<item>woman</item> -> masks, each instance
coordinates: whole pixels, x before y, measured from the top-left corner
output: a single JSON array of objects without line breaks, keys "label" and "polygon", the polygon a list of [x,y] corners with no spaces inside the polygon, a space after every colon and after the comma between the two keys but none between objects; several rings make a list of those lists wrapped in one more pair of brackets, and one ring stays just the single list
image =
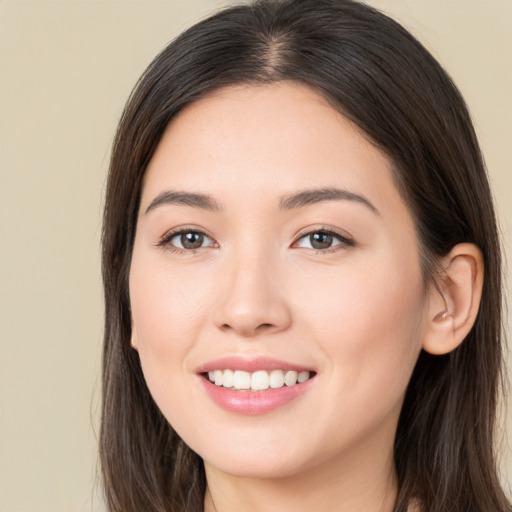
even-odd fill
[{"label": "woman", "polygon": [[140,79],[123,114],[115,141],[107,189],[103,246],[103,263],[106,303],[101,460],[110,511],[348,510],[383,511],[510,511],[497,479],[493,451],[493,433],[501,357],[500,254],[492,203],[483,162],[464,101],[441,67],[416,40],[394,21],[365,5],[347,0],[263,1],[227,9],[190,28],[162,51]]}]

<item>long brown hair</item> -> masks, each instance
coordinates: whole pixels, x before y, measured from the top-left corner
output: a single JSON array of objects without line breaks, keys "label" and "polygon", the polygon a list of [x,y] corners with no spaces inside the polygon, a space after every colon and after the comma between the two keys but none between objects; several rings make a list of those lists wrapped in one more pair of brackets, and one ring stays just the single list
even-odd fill
[{"label": "long brown hair", "polygon": [[415,219],[425,278],[432,281],[437,260],[460,242],[474,243],[484,252],[485,280],[480,310],[474,327],[460,347],[443,357],[421,353],[408,388],[398,427],[394,450],[399,492],[394,512],[405,511],[412,498],[427,512],[509,511],[510,507],[498,481],[493,450],[493,433],[502,359],[500,250],[491,196],[481,154],[465,102],[447,74],[423,46],[396,22],[366,5],[350,0],[264,0],[225,9],[187,30],[161,52],[139,80],[122,115],[115,140],[107,186],[103,234],[103,275],[105,294],[105,338],[103,360],[103,398],[100,451],[107,503],[111,512],[201,511],[206,484],[202,460],[185,445],[154,404],[143,377],[137,352],[130,348],[130,312],[128,277],[142,177],[166,126],[183,107],[210,91],[231,84],[293,80],[308,84],[322,94],[334,107],[358,125],[372,143],[384,151],[394,164],[395,180]]}]

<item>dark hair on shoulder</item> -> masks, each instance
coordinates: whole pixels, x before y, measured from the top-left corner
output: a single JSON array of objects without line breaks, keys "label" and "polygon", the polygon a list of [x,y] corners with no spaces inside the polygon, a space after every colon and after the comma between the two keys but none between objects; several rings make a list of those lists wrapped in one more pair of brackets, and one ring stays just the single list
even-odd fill
[{"label": "dark hair on shoulder", "polygon": [[498,480],[493,449],[493,435],[502,361],[500,249],[493,206],[484,164],[467,107],[450,78],[428,51],[399,24],[368,5],[351,0],[260,0],[253,3],[227,8],[193,26],[168,45],[154,60],[137,83],[122,116],[114,143],[106,194],[102,254],[106,320],[103,360],[103,397],[100,448],[101,463],[108,505],[111,512],[202,511],[206,481],[201,458],[185,445],[156,407],[144,380],[138,355],[130,346],[130,310],[128,278],[142,178],[167,125],[180,110],[208,92],[236,83],[268,83],[290,80],[307,84],[326,98],[332,106],[356,124],[368,139],[392,160],[396,183],[415,220],[426,284],[434,282],[439,259],[458,243],[471,242],[482,250],[485,266],[485,279],[479,315],[469,335],[455,351],[438,357],[422,351],[408,387],[397,431],[394,450],[399,492],[394,512],[404,512],[414,499],[424,512],[459,511],[505,512],[511,509]]}]

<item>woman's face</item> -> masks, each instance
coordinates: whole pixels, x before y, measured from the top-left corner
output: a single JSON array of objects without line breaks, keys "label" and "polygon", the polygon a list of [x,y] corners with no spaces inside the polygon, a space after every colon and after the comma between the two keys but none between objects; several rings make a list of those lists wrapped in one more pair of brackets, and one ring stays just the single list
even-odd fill
[{"label": "woman's face", "polygon": [[149,389],[161,411],[186,443],[204,459],[207,466],[236,475],[273,477],[291,475],[322,465],[370,461],[383,454],[391,458],[393,438],[404,393],[420,350],[428,310],[413,220],[394,184],[390,161],[317,93],[303,85],[288,82],[270,85],[224,88],[188,106],[169,125],[151,161],[144,179],[130,274],[133,338]]}]

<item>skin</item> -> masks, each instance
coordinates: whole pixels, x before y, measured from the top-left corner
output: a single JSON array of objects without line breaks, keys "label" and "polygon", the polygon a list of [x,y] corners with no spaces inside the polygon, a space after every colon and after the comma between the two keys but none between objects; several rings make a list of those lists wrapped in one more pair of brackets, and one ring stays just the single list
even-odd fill
[{"label": "skin", "polygon": [[[188,106],[170,123],[150,163],[144,179],[130,275],[133,338],[151,394],[167,419],[189,446],[203,457],[208,481],[205,510],[230,511],[392,511],[396,490],[392,456],[393,440],[404,393],[424,340],[441,339],[432,335],[432,316],[445,308],[447,302],[425,289],[413,219],[392,180],[391,162],[315,92],[303,85],[289,82],[262,86],[239,86],[222,89]],[[210,360],[230,355],[272,357],[311,368],[317,373],[307,391],[291,402],[271,412],[258,415],[242,415],[220,409],[205,392],[196,368]],[[283,198],[306,189],[335,188],[361,196],[373,206],[347,199],[321,201],[288,210],[280,207]],[[219,209],[215,210],[192,205],[153,202],[169,189],[209,195]],[[178,248],[180,237],[160,243],[171,230],[182,228],[207,234],[204,245],[196,250]],[[318,250],[311,248],[308,234],[323,229],[334,230],[351,243],[335,238],[333,248]],[[453,332],[453,318],[436,319],[436,329]]]}]

